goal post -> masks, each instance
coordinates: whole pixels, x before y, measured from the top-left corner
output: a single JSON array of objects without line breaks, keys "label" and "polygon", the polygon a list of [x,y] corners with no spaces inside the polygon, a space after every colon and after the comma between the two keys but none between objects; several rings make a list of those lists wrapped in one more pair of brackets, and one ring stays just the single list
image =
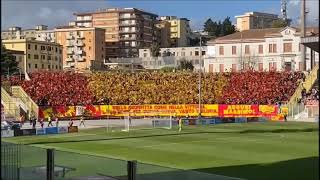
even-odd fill
[{"label": "goal post", "polygon": [[162,111],[154,111],[134,112],[129,112],[125,113],[125,115],[123,123],[124,127],[122,130],[123,131],[127,132],[132,130],[147,129],[159,128],[168,129],[172,129],[173,124],[175,124],[175,113],[172,111],[166,111],[160,110]]}]

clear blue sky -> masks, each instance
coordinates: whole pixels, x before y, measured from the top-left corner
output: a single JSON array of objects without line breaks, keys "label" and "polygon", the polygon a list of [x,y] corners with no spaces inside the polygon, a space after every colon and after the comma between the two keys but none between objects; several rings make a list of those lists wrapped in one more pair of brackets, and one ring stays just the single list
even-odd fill
[{"label": "clear blue sky", "polygon": [[[203,0],[201,1],[193,0],[123,0],[26,0],[2,0],[1,3],[2,4],[1,8],[2,12],[1,17],[2,30],[12,26],[17,26],[25,28],[34,28],[35,25],[40,24],[49,25],[50,28],[68,24],[68,22],[74,20],[73,12],[95,11],[100,8],[103,9],[113,7],[133,7],[143,9],[146,11],[152,12],[160,16],[164,16],[169,15],[187,18],[190,20],[190,25],[194,30],[201,29],[205,20],[211,17],[214,21],[223,19],[228,16],[229,16],[234,23],[234,16],[253,11],[274,13],[280,15],[280,10],[281,0]],[[307,24],[314,23],[318,24],[315,19],[319,20],[319,0],[306,0],[306,6],[310,11],[307,16]],[[288,16],[296,22],[300,15],[300,0],[288,0]]]}]

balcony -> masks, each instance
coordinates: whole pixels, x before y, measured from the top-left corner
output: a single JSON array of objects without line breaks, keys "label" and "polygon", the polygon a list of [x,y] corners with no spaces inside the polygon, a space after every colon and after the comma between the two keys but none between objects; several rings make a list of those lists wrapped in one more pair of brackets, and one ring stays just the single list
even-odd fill
[{"label": "balcony", "polygon": [[138,17],[135,15],[125,16],[127,15],[120,15],[120,19],[133,19]]},{"label": "balcony", "polygon": [[76,43],[76,46],[84,46],[84,43],[80,41]]},{"label": "balcony", "polygon": [[132,23],[126,22],[120,22],[121,23],[118,25],[122,26],[137,26],[137,23],[134,23],[130,22]]},{"label": "balcony", "polygon": [[67,54],[73,54],[75,52],[72,50],[67,50]]},{"label": "balcony", "polygon": [[83,54],[83,50],[79,50],[77,51],[76,52],[77,55],[82,55]]},{"label": "balcony", "polygon": [[84,36],[79,35],[75,36],[78,38],[76,39],[84,39]]},{"label": "balcony", "polygon": [[120,28],[119,33],[135,33],[139,31],[137,30],[121,30]]},{"label": "balcony", "polygon": [[74,61],[73,58],[66,58],[66,62],[73,62]]},{"label": "balcony", "polygon": [[70,35],[67,35],[66,38],[68,40],[72,40],[74,37]]},{"label": "balcony", "polygon": [[120,37],[120,40],[136,40],[136,37]]},{"label": "balcony", "polygon": [[80,57],[76,60],[79,62],[84,62],[85,60],[85,58],[84,57]]}]

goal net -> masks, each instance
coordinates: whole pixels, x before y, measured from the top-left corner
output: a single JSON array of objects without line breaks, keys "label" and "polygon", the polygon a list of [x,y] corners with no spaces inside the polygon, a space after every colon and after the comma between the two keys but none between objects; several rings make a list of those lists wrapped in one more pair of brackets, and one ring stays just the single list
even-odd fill
[{"label": "goal net", "polygon": [[127,132],[132,130],[147,129],[158,128],[171,129],[173,125],[174,123],[175,125],[175,114],[171,111],[147,111],[143,112],[131,112],[125,113],[125,115],[123,121],[123,127],[121,131],[123,131]]}]

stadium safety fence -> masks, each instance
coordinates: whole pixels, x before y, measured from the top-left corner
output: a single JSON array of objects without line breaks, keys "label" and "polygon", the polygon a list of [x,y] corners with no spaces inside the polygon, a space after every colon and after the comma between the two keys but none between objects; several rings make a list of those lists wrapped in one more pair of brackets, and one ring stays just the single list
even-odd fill
[{"label": "stadium safety fence", "polygon": [[[173,180],[186,179],[209,180],[221,179],[221,177],[227,178],[226,177],[192,170],[186,170],[149,164],[132,160],[124,160],[94,155],[85,154],[81,152],[72,152],[61,149],[56,149],[32,146],[28,145],[2,142],[1,151],[2,158],[1,159],[1,179],[6,180],[54,180],[87,179],[100,179],[123,180]],[[228,177],[227,180],[235,180],[239,178]]]}]

